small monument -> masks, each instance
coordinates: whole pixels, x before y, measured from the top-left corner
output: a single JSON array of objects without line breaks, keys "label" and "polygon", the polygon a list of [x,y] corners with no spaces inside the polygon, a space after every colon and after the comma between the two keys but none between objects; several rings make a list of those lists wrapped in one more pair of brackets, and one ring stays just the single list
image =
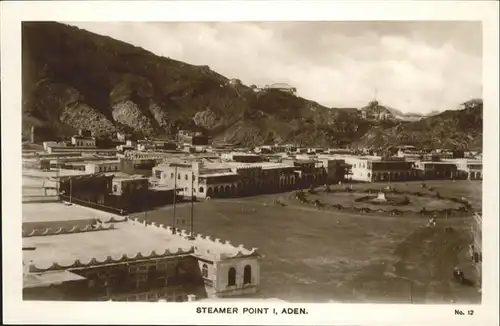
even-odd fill
[{"label": "small monument", "polygon": [[374,200],[381,202],[387,202],[387,200],[384,192],[380,191],[378,194],[376,199]]}]

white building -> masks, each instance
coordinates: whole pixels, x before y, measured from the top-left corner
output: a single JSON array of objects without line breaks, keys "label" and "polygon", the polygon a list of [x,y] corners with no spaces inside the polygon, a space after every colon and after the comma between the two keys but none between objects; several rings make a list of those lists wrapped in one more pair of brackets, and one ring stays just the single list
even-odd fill
[{"label": "white building", "polygon": [[85,166],[85,170],[87,173],[91,173],[114,172],[119,171],[119,161],[117,160],[107,160],[109,161],[105,161],[91,162],[86,164]]},{"label": "white building", "polygon": [[90,137],[84,136],[74,135],[76,136],[72,136],[71,141],[73,146],[80,147],[95,147],[96,145],[96,140],[94,137]]},{"label": "white building", "polygon": [[363,157],[349,156],[343,156],[345,163],[351,166],[350,171],[345,178],[355,181],[368,182],[377,182],[379,181],[384,182],[408,180],[413,180],[417,178],[417,174],[413,167],[413,162],[408,162],[403,160],[391,159],[382,159],[382,157],[376,156],[367,156]]},{"label": "white building", "polygon": [[482,160],[478,160],[462,158],[463,159],[456,159],[442,160],[450,163],[454,163],[457,167],[458,171],[461,175],[463,177],[469,180],[482,180],[483,177]]}]

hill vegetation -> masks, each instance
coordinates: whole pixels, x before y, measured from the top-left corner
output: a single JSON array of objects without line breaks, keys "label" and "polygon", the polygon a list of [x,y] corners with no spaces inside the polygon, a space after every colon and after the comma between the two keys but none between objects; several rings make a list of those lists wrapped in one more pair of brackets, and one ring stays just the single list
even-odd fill
[{"label": "hill vegetation", "polygon": [[392,119],[381,121],[369,120],[315,103],[288,93],[275,90],[258,92],[240,83],[232,83],[225,77],[213,71],[207,66],[197,66],[155,55],[141,48],[70,26],[51,22],[25,22],[22,27],[23,67],[23,136],[27,138],[31,126],[36,126],[38,140],[59,139],[72,135],[80,128],[90,129],[97,137],[113,137],[117,131],[123,130],[141,136],[159,136],[172,135],[180,129],[195,129],[205,132],[217,140],[251,146],[279,142],[293,142],[309,146],[369,145],[384,146],[396,143],[425,141],[427,145],[462,147],[480,144],[482,133],[482,103],[459,111],[448,111],[432,117],[413,122]]}]

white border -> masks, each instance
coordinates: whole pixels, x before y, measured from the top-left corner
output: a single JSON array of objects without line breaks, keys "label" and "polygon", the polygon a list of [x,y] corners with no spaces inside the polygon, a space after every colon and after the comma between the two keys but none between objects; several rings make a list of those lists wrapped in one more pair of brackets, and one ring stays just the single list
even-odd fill
[{"label": "white border", "polygon": [[[398,2],[394,1],[344,2],[316,1],[284,2],[195,1],[173,2],[125,1],[120,3],[104,1],[94,2],[0,2],[1,10],[2,135],[2,173],[3,287],[4,319],[6,323],[54,323],[149,324],[252,324],[325,325],[329,324],[344,325],[352,324],[391,325],[498,325],[498,138],[498,57],[498,3],[479,1],[430,1]],[[417,305],[291,304],[261,302],[219,303],[181,303],[35,303],[21,301],[21,239],[20,235],[21,213],[21,148],[20,144],[21,114],[21,20],[81,21],[238,21],[249,20],[272,21],[295,20],[477,20],[483,22],[484,46],[483,76],[484,80],[484,173],[483,192],[484,228],[483,304],[476,306]],[[197,305],[214,306],[306,307],[309,315],[252,315],[204,315],[194,313]],[[475,310],[475,316],[454,316],[454,309]]]}]

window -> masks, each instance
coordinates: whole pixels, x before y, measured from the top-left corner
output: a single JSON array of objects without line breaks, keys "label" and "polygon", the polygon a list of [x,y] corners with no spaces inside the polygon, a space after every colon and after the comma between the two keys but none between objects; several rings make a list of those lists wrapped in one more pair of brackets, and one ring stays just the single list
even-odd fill
[{"label": "window", "polygon": [[244,284],[248,284],[252,283],[251,267],[250,265],[246,265],[244,269]]},{"label": "window", "polygon": [[173,179],[174,177],[174,173],[171,173],[170,178]]},{"label": "window", "polygon": [[236,272],[235,268],[231,267],[228,272],[228,286],[231,286],[236,285]]},{"label": "window", "polygon": [[113,185],[113,190],[114,192],[118,192],[118,186],[117,185]]},{"label": "window", "polygon": [[176,267],[176,276],[180,276],[181,275],[186,274],[186,272],[182,263],[179,263]]},{"label": "window", "polygon": [[208,268],[207,264],[203,264],[202,269],[202,277],[207,278],[208,278]]},{"label": "window", "polygon": [[204,188],[202,187],[200,187],[199,190],[200,193],[203,193],[204,192]]},{"label": "window", "polygon": [[193,181],[193,182],[196,181],[196,176],[192,175]]},{"label": "window", "polygon": [[182,174],[178,173],[177,178],[179,181],[181,179],[181,175]]},{"label": "window", "polygon": [[188,174],[185,174],[185,180],[188,180]]}]

